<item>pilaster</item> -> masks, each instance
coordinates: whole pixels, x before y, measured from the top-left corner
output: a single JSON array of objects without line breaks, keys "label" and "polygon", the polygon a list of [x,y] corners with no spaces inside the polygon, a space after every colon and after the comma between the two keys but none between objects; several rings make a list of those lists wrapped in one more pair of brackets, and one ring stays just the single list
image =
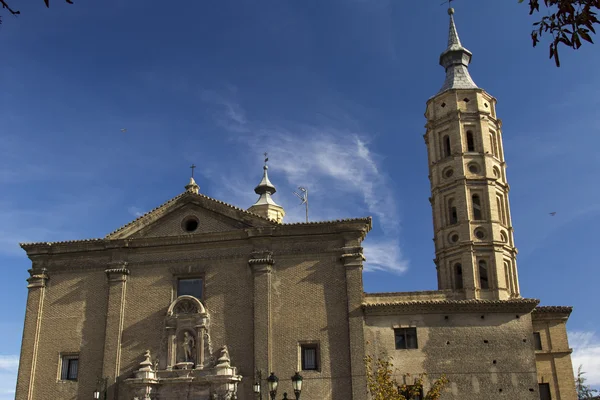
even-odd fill
[{"label": "pilaster", "polygon": [[364,321],[362,306],[363,300],[363,286],[362,277],[363,263],[365,260],[363,253],[363,249],[360,245],[363,237],[357,235],[355,236],[346,236],[341,260],[346,270],[346,281],[348,305],[348,326],[350,349],[349,355],[350,359],[350,368],[352,380],[352,400],[366,400],[366,372],[364,360],[365,354]]},{"label": "pilaster", "polygon": [[248,262],[249,266],[253,272],[254,280],[254,350],[255,370],[262,371],[263,377],[267,377],[272,368],[272,327],[271,304],[272,270],[274,263],[271,251],[258,251],[253,252]]},{"label": "pilaster", "polygon": [[106,325],[104,351],[103,372],[103,376],[107,381],[107,400],[113,400],[117,398],[118,394],[118,390],[117,385],[120,373],[121,355],[121,345],[124,319],[126,288],[127,278],[130,272],[125,261],[115,261],[110,263],[107,269],[105,270],[108,282],[108,296],[106,316]]},{"label": "pilaster", "polygon": [[29,289],[27,301],[25,321],[23,334],[15,399],[22,400],[30,400],[34,398],[34,385],[36,374],[37,359],[44,301],[47,282],[49,278],[47,268],[39,267],[34,261],[33,268],[29,270],[30,276],[27,280]]}]

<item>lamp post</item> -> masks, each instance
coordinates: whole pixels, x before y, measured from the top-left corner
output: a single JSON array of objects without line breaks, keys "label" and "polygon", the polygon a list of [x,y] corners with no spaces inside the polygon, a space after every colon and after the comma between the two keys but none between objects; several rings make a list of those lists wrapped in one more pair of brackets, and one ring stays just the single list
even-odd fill
[{"label": "lamp post", "polygon": [[106,398],[106,384],[107,378],[101,378],[97,380],[97,388],[93,393],[93,399],[96,400],[101,400],[99,399],[105,400]]},{"label": "lamp post", "polygon": [[279,379],[278,378],[272,371],[270,375],[268,378],[267,378],[271,400],[275,400],[277,392],[278,384]]},{"label": "lamp post", "polygon": [[292,383],[293,388],[296,399],[297,400],[299,400],[302,388],[303,378],[299,373],[300,372],[296,372],[294,376],[291,377]]},{"label": "lamp post", "polygon": [[[271,400],[276,400],[279,379],[272,371],[270,375],[267,379],[268,387]],[[303,377],[297,372],[291,377],[292,385],[294,392],[296,400],[299,400],[302,388]],[[254,394],[260,398],[261,392],[261,381],[259,376],[257,380],[253,386],[253,390]],[[287,393],[283,393],[283,400],[288,400]]]}]

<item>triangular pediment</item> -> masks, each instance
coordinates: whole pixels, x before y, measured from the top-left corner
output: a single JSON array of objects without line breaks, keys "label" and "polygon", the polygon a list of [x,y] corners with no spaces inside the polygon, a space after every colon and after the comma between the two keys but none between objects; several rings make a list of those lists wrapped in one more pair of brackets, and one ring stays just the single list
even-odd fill
[{"label": "triangular pediment", "polygon": [[191,192],[185,192],[106,236],[107,239],[158,237],[217,232],[222,232],[252,227],[271,226],[279,224],[276,222],[204,195]]}]

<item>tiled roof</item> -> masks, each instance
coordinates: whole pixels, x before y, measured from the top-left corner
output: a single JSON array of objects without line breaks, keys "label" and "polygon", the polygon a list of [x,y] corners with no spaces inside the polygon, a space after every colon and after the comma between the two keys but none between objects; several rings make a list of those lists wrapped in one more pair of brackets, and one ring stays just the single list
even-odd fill
[{"label": "tiled roof", "polygon": [[570,314],[574,308],[570,306],[539,306],[534,309],[535,314],[536,313],[565,313]]},{"label": "tiled roof", "polygon": [[426,300],[402,301],[380,302],[375,303],[363,302],[362,306],[366,314],[379,315],[384,315],[408,313],[412,313],[471,312],[498,312],[503,313],[507,312],[526,313],[531,312],[536,305],[540,303],[538,299],[514,299],[512,300]]},{"label": "tiled roof", "polygon": [[30,246],[41,245],[50,245],[48,246],[59,244],[75,243],[94,242],[101,242],[105,240],[102,238],[92,238],[90,239],[69,240],[65,241],[45,242],[31,242],[19,243],[19,244],[21,248],[25,248]]},{"label": "tiled roof", "polygon": [[351,222],[363,222],[368,223],[370,226],[372,222],[372,217],[362,217],[360,218],[339,219],[337,220],[315,221],[305,222],[283,223],[282,225],[288,226],[297,225],[316,225],[331,224]]},{"label": "tiled roof", "polygon": [[469,305],[473,304],[480,305],[496,305],[519,304],[539,304],[539,299],[533,299],[519,298],[521,299],[507,300],[479,300],[475,299],[465,300],[427,300],[405,301],[388,302],[368,303],[363,303],[363,307],[372,307],[412,305],[424,305],[428,306],[448,304],[449,305]]},{"label": "tiled roof", "polygon": [[364,222],[369,224],[369,230],[371,227],[371,217],[325,221],[318,221],[290,223],[279,224],[275,221],[224,202],[219,200],[214,199],[205,195],[188,192],[183,192],[157,207],[110,233],[103,238],[97,238],[48,242],[36,242],[20,243],[20,247],[24,249],[31,246],[36,246],[45,245],[49,246],[61,244],[66,244],[92,242],[101,242],[107,240],[111,240],[110,236],[120,232],[130,226],[151,214],[166,207],[187,195],[188,196],[197,196],[222,205],[226,206],[243,213],[255,217],[268,221],[276,225],[290,226],[303,225],[320,225],[353,222]]}]

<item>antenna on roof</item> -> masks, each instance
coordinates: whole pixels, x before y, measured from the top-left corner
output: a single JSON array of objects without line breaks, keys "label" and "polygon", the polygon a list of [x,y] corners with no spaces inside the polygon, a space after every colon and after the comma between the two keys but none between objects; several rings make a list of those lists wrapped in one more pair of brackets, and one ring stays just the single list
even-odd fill
[{"label": "antenna on roof", "polygon": [[302,192],[300,193],[293,191],[293,192],[301,201],[300,205],[305,204],[306,214],[306,221],[308,224],[308,191],[306,188],[302,187],[298,187],[298,189]]}]

